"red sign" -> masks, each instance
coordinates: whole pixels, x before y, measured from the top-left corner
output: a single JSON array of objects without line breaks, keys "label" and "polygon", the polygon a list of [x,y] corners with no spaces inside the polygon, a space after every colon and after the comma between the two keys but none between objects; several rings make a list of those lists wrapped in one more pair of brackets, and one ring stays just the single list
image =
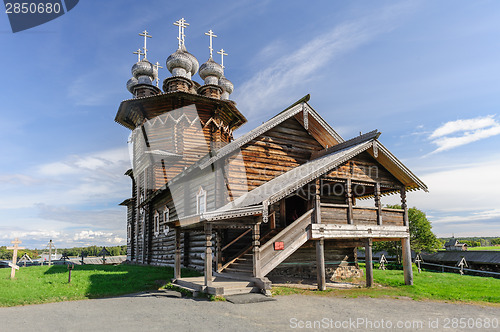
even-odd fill
[{"label": "red sign", "polygon": [[274,242],[274,250],[284,250],[284,242]]}]

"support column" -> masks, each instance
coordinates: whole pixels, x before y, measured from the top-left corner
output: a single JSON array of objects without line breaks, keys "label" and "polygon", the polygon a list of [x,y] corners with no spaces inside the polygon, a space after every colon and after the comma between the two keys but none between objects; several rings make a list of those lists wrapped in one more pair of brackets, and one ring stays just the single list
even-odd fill
[{"label": "support column", "polygon": [[181,235],[180,228],[176,228],[175,231],[175,255],[174,274],[174,278],[176,279],[180,279],[181,277]]},{"label": "support column", "polygon": [[400,192],[401,198],[401,206],[404,211],[403,216],[403,225],[405,226],[409,226],[408,210],[406,196],[406,191],[404,187],[402,187]]},{"label": "support column", "polygon": [[401,239],[402,245],[403,267],[405,284],[408,285],[413,285],[413,275],[412,266],[411,255],[410,238],[408,237],[406,238]]},{"label": "support column", "polygon": [[260,254],[260,223],[258,222],[252,226],[252,237],[253,243],[252,241],[253,249],[253,276],[257,278],[261,278]]},{"label": "support column", "polygon": [[222,248],[221,244],[222,240],[220,232],[220,230],[218,231],[216,231],[216,271],[219,272],[219,271],[222,267],[222,252],[221,248]]},{"label": "support column", "polygon": [[373,272],[372,251],[372,238],[368,238],[365,243],[365,254],[366,274],[366,287],[372,287],[373,285]]},{"label": "support column", "polygon": [[[325,269],[324,248],[324,238],[315,241],[316,243],[316,254],[317,276],[318,290],[326,290],[326,273]],[[317,224],[321,224],[321,204],[320,193],[321,195],[320,186],[320,181],[316,179],[316,190],[314,200],[314,217],[313,221]]]},{"label": "support column", "polygon": [[325,268],[324,247],[324,240],[325,239],[321,238],[320,239],[315,241],[316,242],[317,270],[317,276],[318,290],[326,290],[326,273]]},{"label": "support column", "polygon": [[348,206],[347,217],[347,223],[349,224],[353,224],[353,209],[352,190],[352,182],[350,178],[349,177],[346,181],[345,187],[346,193],[346,202]]},{"label": "support column", "polygon": [[212,236],[212,226],[210,223],[206,223],[204,228],[205,232],[206,245],[205,252],[205,258],[204,285],[207,287],[212,285],[212,247],[211,249],[212,243],[211,244]]},{"label": "support column", "polygon": [[377,225],[382,225],[382,211],[381,196],[381,192],[380,183],[377,182],[375,185],[375,206],[378,208],[377,213]]}]

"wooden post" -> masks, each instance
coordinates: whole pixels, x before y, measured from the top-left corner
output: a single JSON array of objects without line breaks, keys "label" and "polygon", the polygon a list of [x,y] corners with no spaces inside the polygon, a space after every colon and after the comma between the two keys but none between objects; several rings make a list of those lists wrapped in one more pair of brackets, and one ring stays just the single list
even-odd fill
[{"label": "wooden post", "polygon": [[382,211],[381,196],[381,192],[380,183],[377,182],[375,185],[375,206],[378,208],[377,213],[377,225],[382,225]]},{"label": "wooden post", "polygon": [[352,190],[352,182],[350,178],[349,177],[346,181],[345,187],[346,191],[346,202],[348,206],[347,216],[347,220],[348,224],[353,224],[353,209]]},{"label": "wooden post", "polygon": [[212,237],[212,225],[209,223],[205,223],[205,237],[206,241],[205,256],[205,271],[204,285],[207,287],[212,285],[212,251],[211,247],[212,245],[211,241]]},{"label": "wooden post", "polygon": [[253,249],[253,276],[257,278],[261,278],[260,256],[260,224],[258,221],[257,223],[253,225],[252,229]]},{"label": "wooden post", "polygon": [[286,228],[286,207],[285,198],[283,198],[280,202],[280,227],[284,228],[285,226]]},{"label": "wooden post", "polygon": [[180,279],[181,277],[181,235],[180,228],[176,228],[175,231],[175,257],[174,274],[174,278],[176,279]]},{"label": "wooden post", "polygon": [[219,272],[222,267],[222,240],[220,232],[220,230],[216,232],[216,271]]},{"label": "wooden post", "polygon": [[373,272],[372,251],[372,238],[368,238],[366,241],[365,246],[365,254],[366,274],[366,287],[372,287],[373,285]]},{"label": "wooden post", "polygon": [[326,273],[325,268],[324,247],[324,238],[319,238],[321,239],[317,240],[316,241],[317,271],[317,276],[318,290],[326,290]]},{"label": "wooden post", "polygon": [[[324,238],[315,241],[316,243],[316,254],[317,276],[318,290],[326,290],[326,274],[325,269],[324,246]],[[317,224],[321,224],[321,198],[320,184],[319,180],[316,180],[316,190],[314,200],[314,216],[313,221]]]},{"label": "wooden post", "polygon": [[412,267],[411,254],[410,239],[411,238],[408,237],[401,239],[402,245],[403,264],[404,276],[405,284],[408,285],[413,285],[413,274]]},{"label": "wooden post", "polygon": [[401,205],[403,210],[404,210],[403,217],[403,225],[405,226],[409,226],[408,210],[407,206],[406,195],[406,191],[404,187],[402,187],[400,192],[402,205],[401,203]]}]

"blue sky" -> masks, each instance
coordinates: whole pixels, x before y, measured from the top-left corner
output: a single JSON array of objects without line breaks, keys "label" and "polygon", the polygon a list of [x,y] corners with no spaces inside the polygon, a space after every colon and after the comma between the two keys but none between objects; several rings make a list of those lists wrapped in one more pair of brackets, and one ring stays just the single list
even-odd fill
[{"label": "blue sky", "polygon": [[[190,25],[186,30],[186,47],[202,63],[208,59],[208,38],[203,34],[211,28],[218,36],[214,41],[214,50],[224,48],[229,55],[224,60],[226,77],[235,84],[235,92],[230,96],[250,121],[235,134],[248,131],[305,95],[311,93],[310,103],[345,139],[376,128],[382,132],[381,141],[429,186],[430,193],[417,192],[409,195],[409,204],[426,211],[438,236],[500,236],[500,201],[496,191],[500,184],[500,4],[496,1],[213,1],[81,1],[71,12],[43,25],[13,35],[6,14],[0,14],[0,36],[4,50],[0,56],[3,64],[1,84],[0,181],[0,245],[7,245],[16,235],[29,247],[43,247],[51,238],[60,247],[96,244],[109,245],[125,243],[125,209],[117,204],[130,195],[129,180],[123,174],[129,167],[126,143],[129,131],[113,121],[120,102],[131,97],[125,86],[137,57],[131,53],[143,45],[138,33],[146,29],[154,37],[148,41],[148,59],[165,65],[165,59],[177,49],[177,28],[171,24],[183,16]],[[160,69],[161,80],[171,75],[166,69]],[[398,197],[384,199],[382,203],[395,203]]]}]

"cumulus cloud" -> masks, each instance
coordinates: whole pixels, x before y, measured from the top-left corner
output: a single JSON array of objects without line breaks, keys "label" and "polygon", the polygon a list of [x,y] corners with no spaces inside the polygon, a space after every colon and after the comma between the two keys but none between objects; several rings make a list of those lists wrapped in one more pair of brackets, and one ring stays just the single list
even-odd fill
[{"label": "cumulus cloud", "polygon": [[493,115],[491,115],[484,117],[478,117],[470,119],[450,121],[441,126],[432,132],[428,137],[438,148],[431,153],[436,153],[452,149],[464,145],[500,134],[500,123],[496,121]]}]

